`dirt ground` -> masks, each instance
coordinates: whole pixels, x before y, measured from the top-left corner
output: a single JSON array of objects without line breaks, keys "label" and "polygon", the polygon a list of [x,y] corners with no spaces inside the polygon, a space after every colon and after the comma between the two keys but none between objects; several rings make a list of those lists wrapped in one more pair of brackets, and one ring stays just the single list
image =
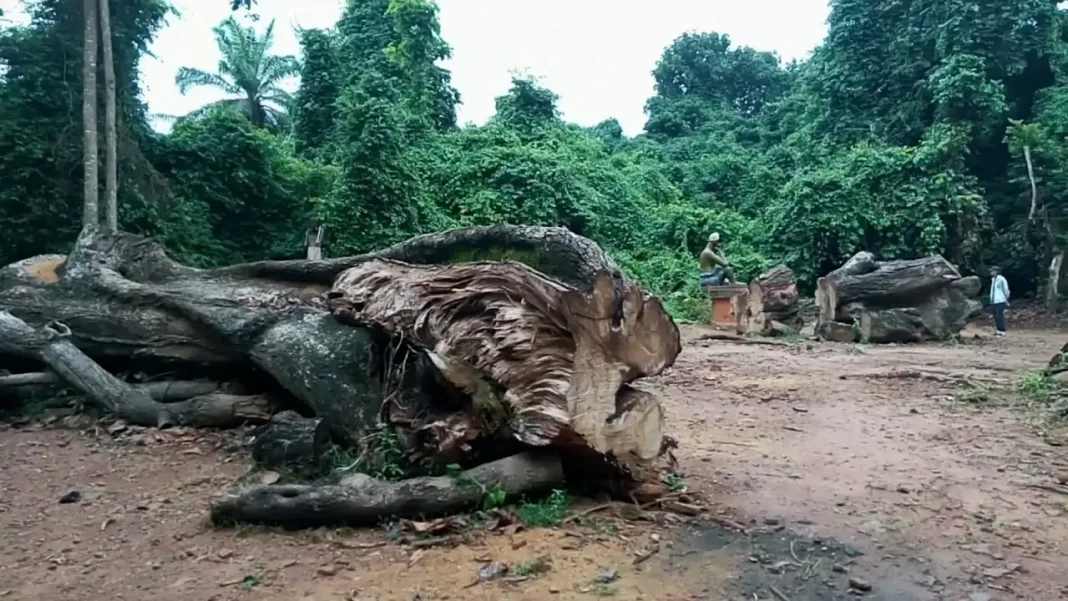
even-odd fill
[{"label": "dirt ground", "polygon": [[[675,601],[702,599],[800,601],[847,599],[976,601],[1013,599],[1043,601],[1068,598],[1068,497],[1042,488],[1068,476],[1068,452],[1062,432],[1048,431],[1013,390],[1016,381],[1038,368],[1066,341],[1063,331],[1013,331],[1007,340],[972,341],[954,345],[862,346],[800,341],[778,346],[700,340],[708,329],[684,327],[685,350],[673,368],[646,386],[662,393],[688,485],[708,496],[715,511],[747,526],[743,534],[702,519],[669,518],[655,523],[622,521],[605,514],[588,526],[482,536],[456,548],[414,549],[388,541],[384,530],[287,532],[256,528],[215,531],[206,524],[208,499],[249,470],[239,433],[151,432],[117,437],[72,418],[0,429],[0,600],[317,600],[376,601],[487,600],[547,601],[608,597],[624,600]],[[548,556],[553,569],[536,579],[474,585],[482,561],[520,562]],[[635,566],[636,554],[657,544],[661,551]],[[58,502],[70,490],[81,493],[77,503]]]}]

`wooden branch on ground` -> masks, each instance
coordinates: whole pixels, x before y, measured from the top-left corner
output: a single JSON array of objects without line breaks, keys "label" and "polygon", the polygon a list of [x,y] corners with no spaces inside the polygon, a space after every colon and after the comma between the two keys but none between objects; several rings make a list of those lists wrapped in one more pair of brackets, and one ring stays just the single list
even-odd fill
[{"label": "wooden branch on ground", "polygon": [[293,411],[283,411],[273,416],[270,422],[255,436],[251,448],[252,457],[255,462],[268,469],[284,468],[295,469],[318,467],[321,460],[329,449],[331,438],[326,424],[320,418],[305,418]]},{"label": "wooden branch on ground", "polygon": [[[218,383],[206,380],[190,380],[186,381],[158,381],[129,384],[132,388],[144,392],[157,401],[165,403],[181,401],[200,396],[209,395],[219,391],[220,387]],[[62,385],[65,383],[53,372],[30,372],[0,376],[0,388],[11,388],[25,386]]]},{"label": "wooden branch on ground", "polygon": [[454,476],[414,478],[397,482],[386,482],[361,474],[348,477],[339,485],[275,485],[258,487],[233,495],[227,495],[212,503],[211,516],[214,524],[256,523],[271,524],[294,528],[348,525],[354,526],[375,524],[385,517],[416,518],[432,518],[458,512],[478,505],[487,491],[502,490],[515,497],[561,486],[563,479],[563,468],[559,458],[553,454],[524,453],[484,464]]},{"label": "wooden branch on ground", "polygon": [[69,327],[55,322],[36,330],[7,311],[0,311],[0,351],[26,356],[42,362],[72,387],[83,393],[98,407],[133,424],[164,427],[178,424],[209,427],[231,427],[247,421],[261,421],[269,418],[270,406],[265,397],[240,397],[232,395],[211,395],[176,403],[164,404],[155,401],[146,393],[135,389],[106,371],[71,343]]},{"label": "wooden branch on ground", "polygon": [[771,346],[777,346],[779,347],[790,346],[789,343],[774,340],[755,338],[751,338],[720,332],[711,332],[700,335],[693,341],[699,341],[710,340],[728,342],[740,344],[747,344]]}]

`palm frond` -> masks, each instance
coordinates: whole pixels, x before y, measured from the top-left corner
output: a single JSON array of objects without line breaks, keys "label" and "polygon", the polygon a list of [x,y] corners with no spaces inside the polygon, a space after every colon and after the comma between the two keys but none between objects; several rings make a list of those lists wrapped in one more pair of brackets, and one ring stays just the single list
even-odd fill
[{"label": "palm frond", "polygon": [[183,67],[178,70],[175,78],[175,82],[182,94],[195,87],[214,87],[230,94],[240,93],[241,91],[230,81],[218,74],[210,73],[199,69]]}]

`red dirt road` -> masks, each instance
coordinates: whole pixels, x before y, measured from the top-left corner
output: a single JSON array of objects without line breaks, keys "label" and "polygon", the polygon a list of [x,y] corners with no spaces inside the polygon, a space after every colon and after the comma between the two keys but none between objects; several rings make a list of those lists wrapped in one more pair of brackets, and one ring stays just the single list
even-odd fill
[{"label": "red dirt road", "polygon": [[[0,430],[0,600],[377,600],[585,599],[603,596],[624,600],[775,599],[773,588],[795,601],[838,598],[1050,601],[1068,597],[1068,497],[1033,486],[1054,484],[1068,473],[1068,450],[1061,432],[1044,430],[1034,411],[1021,408],[1013,383],[1040,366],[1065,342],[1063,333],[1014,331],[1009,339],[949,345],[867,347],[803,342],[774,346],[696,340],[704,329],[684,328],[685,349],[674,368],[646,386],[663,393],[671,429],[681,444],[677,454],[690,486],[705,493],[720,510],[764,533],[748,538],[700,525],[636,525],[610,518],[576,537],[554,529],[485,538],[457,548],[416,551],[384,542],[383,531],[286,533],[263,529],[213,530],[205,524],[209,499],[249,469],[235,434],[155,433],[119,437],[61,424]],[[534,580],[467,587],[476,577],[479,560],[520,561],[550,555],[553,571]],[[831,570],[833,540],[865,552],[851,567]],[[654,535],[665,543],[661,553],[638,566],[633,565],[634,551],[647,546]],[[806,567],[800,580],[777,575],[794,555]],[[864,579],[873,589],[861,595],[848,594],[848,577]],[[785,562],[761,563],[755,548],[785,558]],[[80,502],[60,505],[59,498],[72,489],[82,493]],[[917,369],[933,377],[878,377]],[[619,581],[602,585],[596,580],[615,569]],[[981,389],[961,383],[968,378],[984,380]],[[374,548],[357,548],[357,541],[386,543]]]}]

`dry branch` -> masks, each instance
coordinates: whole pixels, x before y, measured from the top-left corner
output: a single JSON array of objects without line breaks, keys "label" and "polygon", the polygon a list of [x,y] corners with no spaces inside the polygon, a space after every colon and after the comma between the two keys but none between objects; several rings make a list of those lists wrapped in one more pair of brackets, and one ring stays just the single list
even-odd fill
[{"label": "dry branch", "polygon": [[480,465],[456,476],[414,478],[397,482],[386,482],[361,474],[350,477],[338,485],[275,485],[258,487],[235,495],[227,495],[212,504],[211,515],[213,522],[220,525],[246,522],[272,524],[295,528],[338,525],[371,525],[386,517],[412,518],[417,517],[431,518],[458,512],[477,505],[488,490],[504,490],[511,496],[519,496],[560,486],[563,480],[563,468],[559,458],[552,454],[520,454]]}]

